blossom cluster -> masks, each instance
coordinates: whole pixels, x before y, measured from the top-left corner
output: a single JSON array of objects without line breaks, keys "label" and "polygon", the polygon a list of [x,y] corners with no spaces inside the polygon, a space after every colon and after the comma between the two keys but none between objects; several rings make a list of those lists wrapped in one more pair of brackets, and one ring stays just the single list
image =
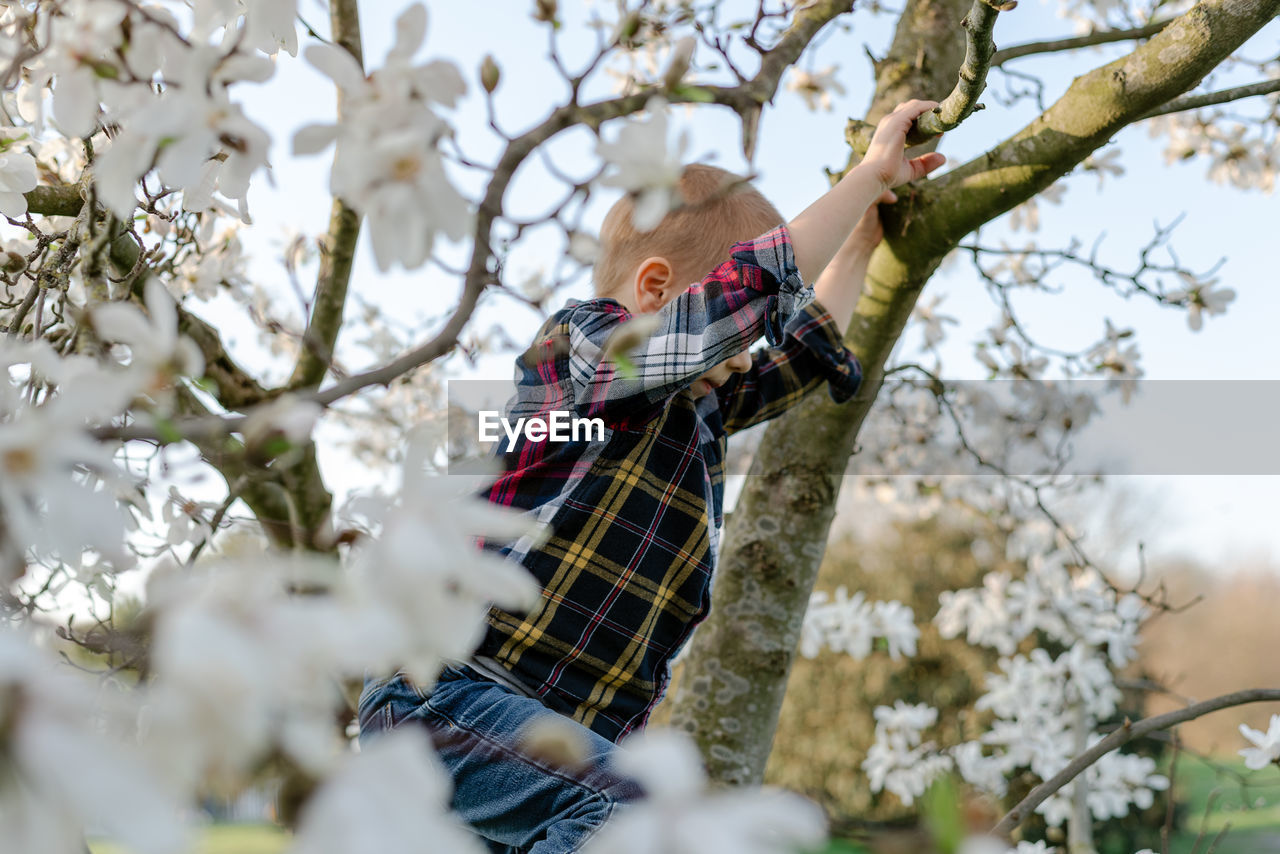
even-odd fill
[{"label": "blossom cluster", "polygon": [[876,638],[883,639],[890,657],[896,659],[903,655],[914,656],[919,635],[911,609],[896,601],[869,603],[861,592],[849,596],[846,586],[837,587],[833,598],[820,590],[812,594],[802,623],[799,650],[804,657],[813,658],[823,649],[842,652],[859,659],[869,656]]},{"label": "blossom cluster", "polygon": [[[1025,577],[1014,579],[1008,572],[988,572],[982,588],[944,592],[934,621],[943,637],[965,636],[968,642],[1000,651],[999,671],[987,674],[986,689],[975,708],[992,713],[986,731],[976,740],[945,748],[923,740],[923,732],[936,722],[936,710],[924,705],[877,708],[875,739],[864,765],[874,790],[888,790],[910,804],[938,775],[953,769],[971,785],[1000,797],[1005,794],[1008,779],[1025,768],[1041,779],[1049,779],[1102,736],[1092,731],[1098,722],[1115,714],[1120,697],[1113,673],[1135,658],[1139,626],[1149,609],[1135,593],[1118,594],[1094,569],[1071,569],[1061,552],[1032,556]],[[1147,808],[1168,783],[1150,758],[1112,751],[1090,766],[1082,776],[1053,794],[1037,808],[1049,825],[1059,826],[1069,819],[1072,792],[1077,785],[1085,786],[1085,800],[1098,820],[1124,816],[1132,807]],[[1017,652],[1033,634],[1065,649],[1056,657],[1043,647]]]}]

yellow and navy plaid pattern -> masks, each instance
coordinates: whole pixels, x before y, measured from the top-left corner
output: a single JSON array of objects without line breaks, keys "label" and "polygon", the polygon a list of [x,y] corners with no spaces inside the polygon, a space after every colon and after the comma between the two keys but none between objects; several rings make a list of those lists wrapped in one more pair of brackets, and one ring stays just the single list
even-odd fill
[{"label": "yellow and navy plaid pattern", "polygon": [[[629,372],[604,358],[609,337],[632,315],[614,300],[573,301],[549,318],[517,365],[517,394],[508,407],[509,418],[535,416],[559,409],[606,420],[605,441],[531,442],[521,437],[504,452],[505,472],[486,494],[490,501],[523,509],[549,524],[551,536],[536,548],[504,547],[544,585],[538,606],[523,616],[492,609],[479,654],[494,659],[533,694],[613,741],[642,725],[666,688],[669,662],[707,612],[722,515],[723,465],[727,434],[777,416],[825,381],[837,403],[851,398],[862,379],[859,363],[842,343],[839,330],[798,277],[785,226],[752,241],[735,245],[730,259],[661,310],[658,331],[631,359]],[[749,345],[763,333],[771,345],[754,352],[752,368],[699,399],[688,390],[695,378]]]}]

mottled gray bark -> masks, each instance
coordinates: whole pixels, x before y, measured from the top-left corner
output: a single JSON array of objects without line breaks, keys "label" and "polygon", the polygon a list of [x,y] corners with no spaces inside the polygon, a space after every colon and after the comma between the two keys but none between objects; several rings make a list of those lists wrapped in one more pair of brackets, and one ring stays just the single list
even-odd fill
[{"label": "mottled gray bark", "polygon": [[[861,394],[841,407],[817,394],[770,426],[728,528],[710,617],[694,637],[672,705],[672,722],[696,736],[715,780],[730,783],[758,782],[763,774],[807,602],[825,546],[838,484],[831,471],[843,468],[882,379],[884,364],[922,289],[942,257],[972,230],[1028,199],[1071,170],[1120,129],[1187,91],[1280,11],[1280,0],[1205,0],[1125,57],[1078,77],[1058,102],[1010,139],[941,178],[899,194],[903,200],[885,212],[886,239],[873,257],[866,286],[846,338],[864,365],[866,380]],[[920,21],[945,14],[946,3],[910,2],[890,56],[877,65],[877,112],[906,96],[930,95],[937,91],[925,85],[902,87],[901,81],[921,77],[926,55],[934,63],[947,40],[964,43],[959,29],[920,44],[914,71],[906,50]]]}]

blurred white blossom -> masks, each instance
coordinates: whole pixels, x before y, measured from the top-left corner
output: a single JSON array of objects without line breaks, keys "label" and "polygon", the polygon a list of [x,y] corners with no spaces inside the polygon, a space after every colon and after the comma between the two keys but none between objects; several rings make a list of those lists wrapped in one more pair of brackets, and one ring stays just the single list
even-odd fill
[{"label": "blurred white blossom", "polygon": [[480,854],[488,849],[448,811],[451,783],[437,759],[425,730],[405,727],[381,735],[350,756],[307,803],[287,854],[376,854],[429,844],[430,849],[458,854]]},{"label": "blurred white blossom", "polygon": [[457,241],[468,231],[471,216],[469,204],[449,180],[438,143],[453,131],[437,112],[437,106],[453,107],[466,90],[466,83],[454,63],[442,59],[415,66],[413,58],[426,38],[427,10],[416,2],[397,18],[395,41],[382,66],[367,75],[347,50],[331,44],[312,45],[304,51],[305,58],[342,90],[346,107],[338,124],[308,125],[294,136],[294,154],[314,154],[336,142],[336,151],[330,177],[331,191],[367,217],[376,263],[384,272],[397,262],[412,270],[430,258],[437,233]]},{"label": "blurred white blossom", "polygon": [[1213,289],[1217,283],[1216,279],[1201,281],[1184,272],[1180,272],[1179,276],[1183,280],[1184,288],[1168,292],[1165,299],[1175,303],[1185,303],[1188,308],[1188,325],[1194,331],[1199,331],[1202,327],[1204,315],[1213,315],[1224,314],[1227,307],[1236,297],[1235,289],[1228,288]]},{"label": "blurred white blossom", "polygon": [[861,591],[850,597],[846,588],[839,586],[833,600],[824,591],[813,592],[801,628],[800,653],[808,658],[814,658],[824,647],[860,659],[870,654],[874,639],[884,638],[890,658],[895,660],[904,655],[915,656],[919,631],[914,623],[914,615],[910,608],[896,601],[867,603]]},{"label": "blurred white blossom", "polygon": [[583,848],[589,854],[665,854],[790,854],[801,847],[815,846],[825,839],[825,820],[819,807],[796,794],[771,788],[710,790],[699,752],[689,736],[673,730],[656,730],[634,734],[624,739],[612,760],[616,771],[641,783],[647,797],[617,811]]},{"label": "blurred white blossom", "polygon": [[792,67],[788,73],[785,89],[800,94],[809,110],[823,109],[830,111],[833,106],[831,94],[843,95],[847,92],[835,76],[839,69],[839,65],[830,65],[820,71],[807,71]]},{"label": "blurred white blossom", "polygon": [[1056,183],[1046,188],[1039,193],[1011,210],[1009,221],[1009,228],[1014,231],[1024,229],[1031,232],[1038,231],[1040,224],[1040,218],[1038,202],[1042,200],[1056,205],[1061,203],[1062,196],[1066,193],[1066,184]]},{"label": "blurred white blossom", "polygon": [[23,151],[15,150],[15,138],[19,136],[19,132],[3,127],[0,138],[0,215],[20,219],[27,211],[27,202],[23,194],[37,187],[36,163],[35,158]]},{"label": "blurred white blossom", "polygon": [[0,820],[7,850],[53,854],[82,854],[86,826],[123,842],[140,854],[178,854],[187,850],[186,832],[179,819],[180,801],[154,777],[129,747],[102,734],[95,721],[93,696],[84,685],[62,670],[52,657],[37,649],[31,639],[7,628],[0,628],[0,719],[6,724],[0,731],[0,754],[6,761],[0,792]]},{"label": "blurred white blossom", "polygon": [[1244,724],[1240,724],[1240,731],[1245,738],[1253,743],[1254,747],[1242,749],[1238,752],[1244,759],[1246,767],[1256,771],[1280,760],[1280,715],[1271,715],[1268,731],[1264,733],[1253,729]]},{"label": "blurred white blossom", "polygon": [[598,141],[595,151],[612,169],[600,183],[625,190],[635,197],[632,217],[635,228],[641,232],[652,230],[679,201],[677,189],[682,172],[682,156],[688,144],[687,131],[682,131],[673,150],[668,147],[668,110],[664,99],[654,97],[647,104],[648,119],[629,119],[620,130],[614,142]]}]

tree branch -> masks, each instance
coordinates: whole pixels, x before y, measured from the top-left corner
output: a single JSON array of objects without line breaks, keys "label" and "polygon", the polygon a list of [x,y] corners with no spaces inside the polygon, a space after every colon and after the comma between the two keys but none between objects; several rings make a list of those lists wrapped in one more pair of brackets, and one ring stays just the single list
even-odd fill
[{"label": "tree branch", "polygon": [[[218,385],[217,399],[224,408],[236,410],[274,397],[232,359],[225,349],[215,328],[178,305],[179,331],[193,340],[201,350],[205,363],[206,375]],[[29,213],[48,216],[78,216],[85,202],[77,185],[64,184],[53,186],[41,186],[25,194]],[[141,256],[141,248],[127,232],[122,232],[113,241],[110,248],[111,262],[120,270],[127,273],[136,267]],[[140,294],[146,277],[141,275],[133,282],[135,291]]]},{"label": "tree branch", "polygon": [[[973,0],[972,6],[959,24],[966,34],[965,51],[954,87],[935,110],[918,117],[906,138],[908,147],[921,145],[958,126],[972,113],[983,108],[978,99],[985,88],[987,75],[995,50],[993,30],[999,11],[1013,8],[1017,0],[1003,4],[990,0]],[[846,140],[858,158],[865,154],[876,126],[869,121],[851,120],[846,127]]]},{"label": "tree branch", "polygon": [[907,136],[907,145],[918,145],[933,137],[953,129],[976,110],[983,108],[977,101],[985,87],[987,75],[995,49],[993,34],[996,18],[1001,10],[1013,8],[1016,3],[1012,0],[1005,4],[999,4],[994,0],[974,0],[971,10],[962,22],[966,35],[966,52],[954,89],[933,112],[919,116]]},{"label": "tree branch", "polygon": [[1170,18],[1139,27],[1121,30],[1099,30],[1080,36],[1036,42],[1025,43],[997,50],[991,60],[991,67],[998,67],[1011,60],[1031,55],[1065,51],[1121,41],[1147,39],[1159,32],[1175,19]]},{"label": "tree branch", "polygon": [[907,262],[924,271],[964,235],[1038,193],[1088,157],[1118,131],[1191,88],[1280,12],[1280,0],[1203,0],[1128,55],[1078,77],[1056,103],[1020,131],[991,150],[935,180],[919,185],[915,195],[885,210],[885,232],[890,243],[909,235],[918,262]]},{"label": "tree branch", "polygon": [[84,204],[80,186],[71,184],[62,184],[54,186],[39,186],[24,194],[27,201],[29,212],[48,216],[77,216]]},{"label": "tree branch", "polygon": [[1254,96],[1280,92],[1280,78],[1199,95],[1184,96],[1173,101],[1142,116],[1141,120],[1169,114],[1202,108]]},{"label": "tree branch", "polygon": [[1038,785],[997,823],[992,833],[1006,837],[1029,816],[1037,806],[1104,755],[1137,738],[1222,709],[1251,703],[1280,700],[1280,689],[1251,689],[1232,693],[1191,705],[1183,709],[1143,719],[1135,723],[1128,722],[1099,741],[1091,748],[1078,756],[1059,773]]},{"label": "tree branch", "polygon": [[[517,169],[533,151],[562,131],[581,124],[597,130],[604,122],[640,111],[654,94],[665,94],[672,103],[691,102],[708,93],[713,102],[740,112],[772,100],[784,72],[825,24],[838,15],[852,10],[852,0],[827,0],[802,9],[776,46],[764,54],[759,71],[752,79],[736,87],[707,87],[695,93],[664,92],[653,86],[633,94],[584,105],[571,102],[560,107],[539,125],[508,141],[478,207],[473,236],[473,250],[459,304],[440,331],[427,342],[380,367],[345,378],[324,389],[298,396],[327,406],[355,392],[374,385],[388,385],[392,380],[450,353],[474,311],[484,287],[494,279],[489,270],[491,228],[503,209],[503,197]],[[161,428],[145,424],[99,428],[92,433],[101,440],[148,440],[168,443],[180,438],[202,443],[241,428],[246,417],[207,415],[174,420]],[[259,400],[277,396],[267,390]]]},{"label": "tree branch", "polygon": [[639,112],[653,95],[663,95],[672,103],[697,102],[709,95],[711,102],[732,108],[745,119],[774,97],[784,71],[795,61],[823,26],[839,15],[852,10],[852,0],[821,0],[802,9],[777,44],[763,55],[758,74],[742,85],[730,87],[717,86],[697,88],[694,92],[668,91],[652,86],[633,94],[579,106],[575,100],[556,109],[548,118],[530,130],[508,141],[478,207],[473,234],[473,248],[458,306],[437,334],[424,344],[380,368],[341,380],[313,397],[325,406],[362,388],[387,382],[449,353],[473,313],[483,290],[494,279],[489,270],[492,228],[503,209],[504,195],[517,169],[535,149],[563,131],[581,124],[597,131],[604,122]]},{"label": "tree branch", "polygon": [[[342,200],[335,197],[332,207],[329,228],[321,249],[321,261],[309,320],[302,338],[302,348],[287,386],[291,389],[313,389],[320,385],[331,364],[338,335],[342,325],[345,304],[361,222],[360,214]],[[363,69],[362,49],[357,0],[332,0],[330,17],[333,42],[351,54]],[[345,95],[338,89],[338,119],[342,118],[345,105]]]}]

